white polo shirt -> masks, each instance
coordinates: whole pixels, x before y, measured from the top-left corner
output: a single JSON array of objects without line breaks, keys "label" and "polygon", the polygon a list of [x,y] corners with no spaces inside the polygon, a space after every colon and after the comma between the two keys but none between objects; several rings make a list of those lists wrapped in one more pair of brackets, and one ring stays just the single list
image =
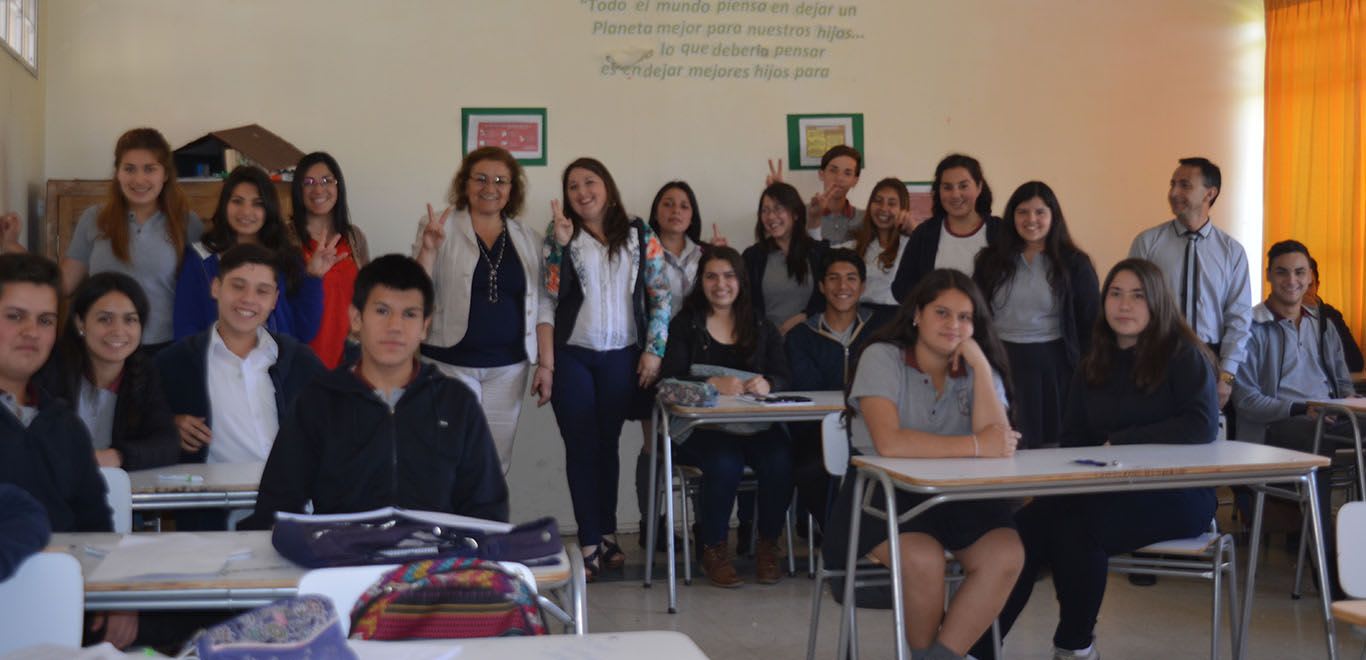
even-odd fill
[{"label": "white polo shirt", "polygon": [[268,457],[279,428],[279,422],[274,385],[268,371],[277,361],[279,351],[276,342],[263,327],[257,330],[257,344],[245,358],[240,358],[225,345],[214,323],[207,358],[207,375],[212,435],[207,462],[216,463],[264,462]]}]

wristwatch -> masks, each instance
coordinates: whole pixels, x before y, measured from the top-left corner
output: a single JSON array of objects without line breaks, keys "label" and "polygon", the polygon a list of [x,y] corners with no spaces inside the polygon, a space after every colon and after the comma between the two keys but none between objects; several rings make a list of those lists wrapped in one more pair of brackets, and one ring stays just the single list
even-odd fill
[{"label": "wristwatch", "polygon": [[1235,378],[1233,373],[1225,371],[1222,371],[1219,375],[1219,379],[1222,383],[1231,385]]}]

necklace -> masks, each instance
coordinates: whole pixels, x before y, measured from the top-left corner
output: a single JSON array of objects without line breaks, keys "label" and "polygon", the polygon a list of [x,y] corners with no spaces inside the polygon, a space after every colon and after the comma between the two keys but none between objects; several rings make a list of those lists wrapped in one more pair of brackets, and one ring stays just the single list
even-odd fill
[{"label": "necklace", "polygon": [[475,240],[481,255],[489,265],[489,284],[488,301],[496,304],[499,300],[497,281],[499,269],[506,251],[507,240],[507,230],[505,226],[493,243],[493,248],[498,251],[496,258],[491,255],[489,250],[484,247],[482,242],[476,234]]}]

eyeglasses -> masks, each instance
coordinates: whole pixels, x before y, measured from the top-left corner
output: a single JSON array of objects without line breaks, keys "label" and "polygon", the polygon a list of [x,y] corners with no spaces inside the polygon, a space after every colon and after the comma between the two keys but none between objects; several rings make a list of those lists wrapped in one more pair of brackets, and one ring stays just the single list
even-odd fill
[{"label": "eyeglasses", "polygon": [[333,187],[339,182],[334,177],[328,176],[324,176],[320,178],[306,177],[301,179],[302,186],[305,188],[322,187]]},{"label": "eyeglasses", "polygon": [[471,177],[472,182],[480,186],[487,186],[491,184],[497,187],[505,187],[510,186],[512,182],[510,177],[497,176],[491,177],[481,174]]}]

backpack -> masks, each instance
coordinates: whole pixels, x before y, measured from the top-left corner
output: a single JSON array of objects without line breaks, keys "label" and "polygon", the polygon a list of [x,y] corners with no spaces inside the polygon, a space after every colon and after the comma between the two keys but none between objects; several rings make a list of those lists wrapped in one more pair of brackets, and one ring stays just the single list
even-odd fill
[{"label": "backpack", "polygon": [[471,558],[449,558],[408,563],[388,573],[361,595],[351,613],[351,637],[358,639],[389,640],[462,638],[542,635],[547,633],[534,593],[526,583],[497,563]]},{"label": "backpack", "polygon": [[356,654],[348,648],[332,601],[323,596],[309,595],[284,599],[237,616],[201,632],[192,642],[201,660],[304,660],[316,658],[356,659]]}]

